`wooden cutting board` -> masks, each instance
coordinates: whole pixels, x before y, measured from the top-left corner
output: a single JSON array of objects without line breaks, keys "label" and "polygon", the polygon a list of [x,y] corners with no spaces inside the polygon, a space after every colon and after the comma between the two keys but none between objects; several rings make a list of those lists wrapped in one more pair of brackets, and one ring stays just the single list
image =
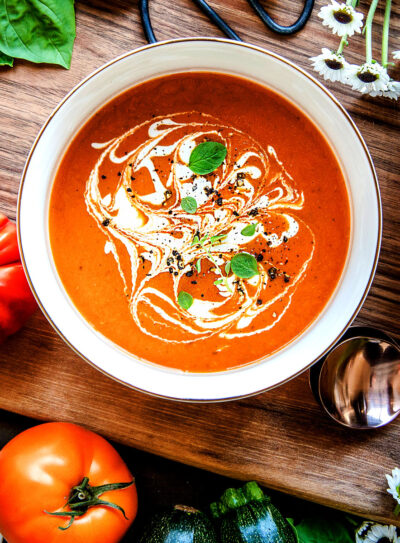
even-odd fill
[{"label": "wooden cutting board", "polygon": [[[117,441],[182,462],[241,479],[255,479],[269,487],[364,516],[400,524],[391,515],[394,503],[386,491],[385,474],[400,463],[400,420],[375,432],[352,432],[333,423],[323,413],[310,392],[307,373],[277,389],[246,400],[214,405],[190,405],[156,399],[128,389],[104,376],[76,356],[55,333],[42,315],[38,312],[23,330],[7,341],[0,349],[0,407],[44,420],[66,420],[82,424]],[[135,2],[120,0],[110,1],[88,0],[77,3],[77,37],[71,70],[16,62],[15,69],[0,69],[0,210],[14,218],[20,175],[29,149],[41,125],[64,94],[95,68],[116,56],[145,43]],[[398,128],[400,123],[399,103],[364,97],[342,86],[327,85],[351,113],[368,144],[380,179],[384,212],[384,231],[381,257],[375,281],[357,322],[381,327],[397,338],[400,334],[400,294],[399,265],[400,261]],[[267,30],[250,9],[245,0],[210,0],[210,4],[222,14],[246,41],[271,49],[311,71],[309,57],[319,54],[321,47],[335,47],[337,40],[322,27],[316,13],[323,2],[317,1],[312,19],[304,30],[292,37],[282,38]],[[152,0],[151,7],[158,39],[194,35],[221,35],[188,0]],[[288,0],[283,7],[275,0],[268,3],[271,12],[283,25],[293,22],[302,7],[294,0]],[[395,2],[390,47],[400,49],[400,5]],[[361,62],[363,52],[361,39],[353,39],[349,60]]]}]

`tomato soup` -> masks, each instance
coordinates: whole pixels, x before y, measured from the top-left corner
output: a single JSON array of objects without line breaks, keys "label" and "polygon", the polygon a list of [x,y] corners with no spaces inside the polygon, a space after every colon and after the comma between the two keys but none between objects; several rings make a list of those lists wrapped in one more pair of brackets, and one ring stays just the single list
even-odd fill
[{"label": "tomato soup", "polygon": [[343,175],[331,147],[310,119],[285,98],[262,86],[239,77],[222,74],[193,72],[169,75],[139,84],[110,101],[94,114],[74,137],[61,161],[52,189],[49,218],[51,248],[58,274],[75,307],[94,328],[121,347],[144,360],[186,371],[204,372],[225,370],[254,362],[277,351],[301,334],[321,313],[336,288],[346,260],[350,231],[349,200]]}]

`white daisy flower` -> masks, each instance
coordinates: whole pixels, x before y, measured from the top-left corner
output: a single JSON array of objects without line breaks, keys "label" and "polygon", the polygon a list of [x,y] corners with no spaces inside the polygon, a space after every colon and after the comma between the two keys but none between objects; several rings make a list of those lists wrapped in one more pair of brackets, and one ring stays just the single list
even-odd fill
[{"label": "white daisy flower", "polygon": [[321,54],[315,57],[310,58],[313,64],[314,69],[327,80],[333,81],[334,82],[339,81],[343,83],[347,81],[350,64],[345,61],[344,56],[326,48],[323,48]]},{"label": "white daisy flower", "polygon": [[365,63],[361,66],[355,65],[350,65],[348,72],[348,76],[347,83],[355,90],[359,90],[362,94],[367,94],[375,93],[372,95],[376,96],[381,91],[387,91],[390,79],[386,69],[376,62],[374,63]]},{"label": "white daisy flower", "polygon": [[398,531],[396,527],[392,525],[383,525],[371,522],[364,522],[356,532],[356,543],[400,543],[400,539]]},{"label": "white daisy flower", "polygon": [[342,36],[346,35],[351,36],[356,32],[361,32],[363,19],[363,14],[358,12],[350,5],[343,3],[339,3],[335,0],[331,0],[331,4],[322,7],[317,15],[323,20],[322,24],[332,29],[333,33]]},{"label": "white daisy flower", "polygon": [[[377,96],[381,96],[396,100],[400,97],[400,81],[390,80],[387,84],[387,90],[379,91],[371,91],[369,94],[374,97]],[[400,498],[397,498],[399,502],[400,505]],[[400,485],[399,486],[399,495],[400,493]],[[400,483],[400,479],[399,482]]]},{"label": "white daisy flower", "polygon": [[[392,495],[395,500],[400,504],[400,469],[398,468],[394,468],[391,475],[386,474],[387,482],[388,480],[389,487],[387,490],[388,493]],[[400,87],[400,83],[398,82],[394,82],[392,83],[397,83],[398,88]]]},{"label": "white daisy flower", "polygon": [[396,51],[394,51],[393,54],[394,59],[399,60],[400,60],[400,50]]}]

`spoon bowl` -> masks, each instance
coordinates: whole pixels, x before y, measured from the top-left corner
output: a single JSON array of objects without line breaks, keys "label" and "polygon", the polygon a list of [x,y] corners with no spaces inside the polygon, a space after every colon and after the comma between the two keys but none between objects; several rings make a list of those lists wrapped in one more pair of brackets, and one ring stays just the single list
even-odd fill
[{"label": "spoon bowl", "polygon": [[385,334],[370,328],[368,335],[361,335],[357,329],[351,329],[349,334],[354,337],[349,337],[332,349],[318,369],[317,393],[321,404],[328,414],[339,423],[350,428],[361,429],[377,428],[385,425],[392,421],[400,412],[400,350],[396,343]]}]

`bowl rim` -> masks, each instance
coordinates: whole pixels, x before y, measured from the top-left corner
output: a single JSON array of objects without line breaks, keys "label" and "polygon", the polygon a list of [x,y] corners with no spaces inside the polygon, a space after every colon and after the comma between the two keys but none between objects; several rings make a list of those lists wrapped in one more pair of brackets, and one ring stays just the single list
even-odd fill
[{"label": "bowl rim", "polygon": [[[189,403],[218,403],[251,397],[273,389],[282,385],[299,376],[329,352],[351,325],[364,303],[373,282],[379,258],[382,238],[382,200],[376,170],[367,146],[358,128],[348,112],[335,96],[321,83],[305,70],[290,60],[265,48],[245,42],[239,42],[225,38],[209,37],[188,37],[165,40],[149,44],[136,48],[114,58],[93,71],[70,90],[51,112],[39,131],[33,143],[28,155],[22,172],[17,204],[17,235],[21,261],[27,280],[39,307],[53,328],[68,346],[82,359],[102,374],[131,389],[157,398]],[[266,54],[294,69],[320,88],[336,106],[348,121],[363,149],[370,167],[376,193],[378,222],[377,227],[377,237],[374,257],[368,281],[362,296],[347,323],[334,340],[325,348],[323,352],[300,370],[286,378],[274,384],[249,393],[213,399],[187,398],[180,398],[161,394],[141,388],[119,378],[100,367],[79,351],[77,347],[71,343],[54,322],[39,298],[30,276],[23,251],[20,218],[22,193],[31,159],[41,137],[50,122],[56,114],[69,99],[73,95],[92,78],[119,61],[143,51],[154,49],[167,45],[188,42],[207,42],[222,43],[240,47]]]}]

